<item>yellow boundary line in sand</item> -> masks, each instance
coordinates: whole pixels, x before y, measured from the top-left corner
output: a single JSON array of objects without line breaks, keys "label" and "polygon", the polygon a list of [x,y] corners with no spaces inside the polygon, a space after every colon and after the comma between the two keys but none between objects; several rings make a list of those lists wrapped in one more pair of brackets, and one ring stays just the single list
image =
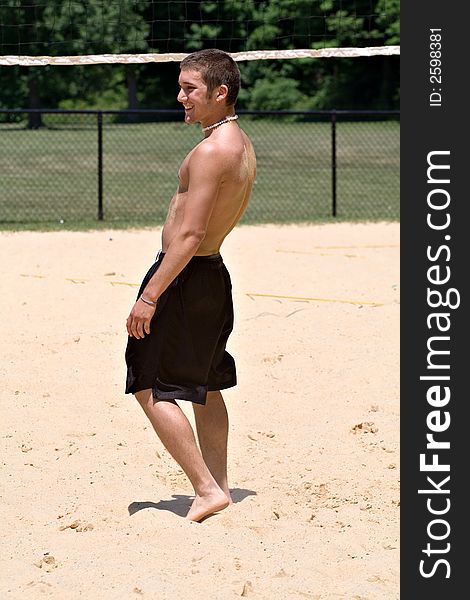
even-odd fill
[{"label": "yellow boundary line in sand", "polygon": [[141,284],[137,283],[121,282],[117,281],[110,281],[111,285],[125,285],[133,287],[139,287],[140,285]]},{"label": "yellow boundary line in sand", "polygon": [[[384,303],[373,302],[367,301],[362,301],[338,299],[324,298],[306,297],[302,297],[282,295],[267,294],[255,293],[244,293],[249,297],[264,297],[293,300],[306,301],[333,302],[340,303],[344,303],[356,305],[368,305],[376,307],[380,306],[384,306]],[[125,285],[134,287],[138,287],[140,284],[135,283],[121,282],[114,281],[109,283],[113,285]]]},{"label": "yellow boundary line in sand", "polygon": [[363,301],[347,300],[339,299],[321,298],[307,297],[302,297],[279,295],[268,294],[252,293],[246,293],[246,295],[250,297],[254,296],[287,299],[294,300],[309,301],[332,302],[341,303],[345,303],[357,305],[384,306],[384,303],[373,302]]},{"label": "yellow boundary line in sand", "polygon": [[[361,249],[368,248],[366,249],[374,248],[372,249],[383,248],[400,248],[400,245],[396,244],[389,245],[367,245],[345,246],[313,246],[312,248],[316,250],[335,249]],[[314,254],[314,252],[306,251],[301,251],[280,249],[276,249],[275,252],[289,253],[310,254]]]},{"label": "yellow boundary line in sand", "polygon": [[[283,299],[303,301],[331,302],[352,304],[355,305],[368,305],[376,307],[385,305],[383,303],[364,301],[324,298],[308,297],[302,297],[282,295],[255,293],[244,293],[249,297],[263,297]],[[132,287],[139,287],[141,283],[136,283],[117,281],[110,281],[110,285],[124,285]],[[75,278],[64,278],[68,281],[75,283],[84,283],[89,281],[85,279]],[[21,276],[30,277],[45,278],[45,276],[20,274]]]}]

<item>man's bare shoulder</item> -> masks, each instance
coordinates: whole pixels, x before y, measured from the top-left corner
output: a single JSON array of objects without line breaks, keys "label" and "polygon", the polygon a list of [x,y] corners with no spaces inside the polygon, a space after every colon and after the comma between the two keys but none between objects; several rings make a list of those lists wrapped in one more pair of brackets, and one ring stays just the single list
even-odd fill
[{"label": "man's bare shoulder", "polygon": [[232,135],[221,137],[211,136],[202,142],[197,149],[203,152],[221,154],[225,156],[229,156],[233,153],[239,151],[243,148],[243,141],[240,135]]},{"label": "man's bare shoulder", "polygon": [[190,159],[200,160],[213,159],[222,149],[220,144],[218,144],[209,138],[207,138],[198,144],[193,150],[190,155]]},{"label": "man's bare shoulder", "polygon": [[188,165],[190,171],[202,169],[213,174],[216,172],[221,174],[230,169],[236,157],[232,149],[226,147],[218,141],[207,139],[193,150],[189,158]]}]

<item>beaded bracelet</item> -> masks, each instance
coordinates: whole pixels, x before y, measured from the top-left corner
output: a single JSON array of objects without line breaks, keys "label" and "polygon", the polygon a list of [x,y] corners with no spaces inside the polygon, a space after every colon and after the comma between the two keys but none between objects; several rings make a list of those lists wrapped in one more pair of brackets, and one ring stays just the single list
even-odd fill
[{"label": "beaded bracelet", "polygon": [[157,303],[157,301],[152,301],[145,298],[144,297],[142,294],[139,299],[148,305],[156,307]]}]

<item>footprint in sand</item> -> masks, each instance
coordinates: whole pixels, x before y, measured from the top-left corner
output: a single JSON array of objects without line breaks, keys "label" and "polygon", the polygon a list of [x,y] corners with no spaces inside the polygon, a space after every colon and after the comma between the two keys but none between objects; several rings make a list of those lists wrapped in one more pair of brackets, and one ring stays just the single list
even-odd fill
[{"label": "footprint in sand", "polygon": [[273,576],[276,578],[289,577],[290,575],[282,568]]},{"label": "footprint in sand", "polygon": [[376,433],[378,432],[378,428],[375,424],[374,422],[363,422],[353,426],[350,431],[354,434],[359,434]]},{"label": "footprint in sand", "polygon": [[53,555],[45,554],[44,556],[34,563],[35,566],[47,572],[50,572],[57,568],[59,565]]},{"label": "footprint in sand", "polygon": [[259,441],[259,439],[258,435],[264,436],[270,438],[270,439],[274,438],[276,434],[275,433],[270,431],[266,432],[259,431],[255,434],[248,434],[248,436],[247,437],[253,441]]},{"label": "footprint in sand", "polygon": [[274,364],[281,361],[284,356],[283,354],[278,354],[280,355],[272,356],[265,356],[262,360],[262,362],[272,364]]},{"label": "footprint in sand", "polygon": [[74,530],[78,532],[83,532],[90,531],[94,529],[94,525],[90,523],[85,523],[79,520],[76,520],[71,523],[67,525],[64,525],[58,528],[61,532],[67,529],[71,529]]}]

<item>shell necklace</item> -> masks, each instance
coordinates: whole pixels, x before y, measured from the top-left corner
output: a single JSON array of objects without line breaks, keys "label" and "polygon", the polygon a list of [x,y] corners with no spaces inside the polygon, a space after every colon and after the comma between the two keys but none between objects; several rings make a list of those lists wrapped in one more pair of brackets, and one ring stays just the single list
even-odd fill
[{"label": "shell necklace", "polygon": [[207,131],[218,127],[224,124],[238,119],[238,115],[232,115],[234,116],[229,116],[222,120],[218,122],[208,126],[202,128],[202,132],[206,132]]}]

